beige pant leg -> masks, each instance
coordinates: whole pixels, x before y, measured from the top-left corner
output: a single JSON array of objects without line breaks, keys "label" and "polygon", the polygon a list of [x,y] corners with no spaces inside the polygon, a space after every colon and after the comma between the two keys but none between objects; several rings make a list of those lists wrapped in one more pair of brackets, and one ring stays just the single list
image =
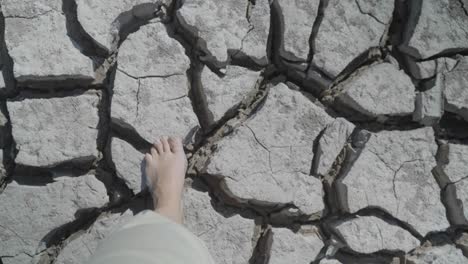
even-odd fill
[{"label": "beige pant leg", "polygon": [[126,264],[130,263],[149,264],[184,264],[188,263],[199,264],[215,264],[203,242],[184,227],[154,212],[149,210],[136,215],[133,220],[111,235],[102,242],[90,260],[88,264]]}]

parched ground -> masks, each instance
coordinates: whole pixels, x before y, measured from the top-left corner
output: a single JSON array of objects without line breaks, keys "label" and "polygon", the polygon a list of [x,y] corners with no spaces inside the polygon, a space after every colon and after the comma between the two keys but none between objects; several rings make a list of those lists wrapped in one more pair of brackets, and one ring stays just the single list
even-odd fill
[{"label": "parched ground", "polygon": [[2,0],[0,20],[1,71],[0,82],[0,159],[0,264],[84,264],[102,239],[137,213],[150,207],[142,171],[144,154],[160,135],[176,135],[184,138],[189,164],[184,201],[186,226],[205,242],[216,262],[221,264],[366,263],[456,264],[468,262],[468,0],[462,0],[172,0]]}]

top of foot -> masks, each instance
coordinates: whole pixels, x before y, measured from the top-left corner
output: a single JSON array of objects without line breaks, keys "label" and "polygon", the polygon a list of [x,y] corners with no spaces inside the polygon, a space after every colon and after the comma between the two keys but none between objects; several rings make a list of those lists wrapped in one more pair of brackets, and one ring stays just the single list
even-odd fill
[{"label": "top of foot", "polygon": [[181,204],[187,161],[183,148],[182,139],[173,137],[161,137],[159,141],[154,144],[150,152],[145,155],[147,180],[155,202],[155,210],[167,217],[177,222],[182,223],[182,210]]}]

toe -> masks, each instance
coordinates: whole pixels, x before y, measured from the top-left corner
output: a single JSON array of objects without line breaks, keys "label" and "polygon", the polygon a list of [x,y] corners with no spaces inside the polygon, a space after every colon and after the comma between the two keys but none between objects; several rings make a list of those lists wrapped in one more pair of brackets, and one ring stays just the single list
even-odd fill
[{"label": "toe", "polygon": [[163,146],[160,140],[158,140],[158,141],[154,143],[154,147],[157,151],[157,153],[162,154],[164,152],[163,147]]},{"label": "toe", "polygon": [[150,153],[146,153],[145,155],[145,159],[146,171],[148,171],[153,164],[154,160],[153,161],[153,157]]},{"label": "toe", "polygon": [[159,153],[158,155],[159,150],[158,150],[154,147],[152,147],[151,150],[151,154],[152,158],[154,158],[158,157]]},{"label": "toe", "polygon": [[166,137],[162,137],[161,140],[163,147],[164,152],[169,152],[171,151],[170,148],[168,141],[168,138]]},{"label": "toe", "polygon": [[170,137],[169,139],[169,143],[171,150],[173,153],[177,153],[183,151],[183,146],[181,138],[177,137]]},{"label": "toe", "polygon": [[152,190],[152,180],[150,175],[152,175],[152,171],[154,171],[156,165],[152,155],[148,153],[146,154],[145,155],[145,177],[147,186]]},{"label": "toe", "polygon": [[154,159],[152,154],[148,153],[146,153],[145,156],[144,161],[145,159],[145,165],[146,171],[148,174],[148,172],[154,165],[155,160]]},{"label": "toe", "polygon": [[148,163],[152,162],[152,155],[150,153],[146,153],[145,156],[145,160],[146,164],[150,164]]}]

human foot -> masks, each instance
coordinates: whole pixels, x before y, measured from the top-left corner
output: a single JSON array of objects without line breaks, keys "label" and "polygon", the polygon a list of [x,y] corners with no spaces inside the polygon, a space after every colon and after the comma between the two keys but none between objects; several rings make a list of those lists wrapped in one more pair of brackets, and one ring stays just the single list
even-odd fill
[{"label": "human foot", "polygon": [[155,206],[155,211],[179,223],[182,223],[182,210],[181,201],[187,162],[181,139],[172,137],[163,137],[151,148],[151,152],[145,155],[146,167],[146,174],[148,178],[152,193],[153,199]]}]

